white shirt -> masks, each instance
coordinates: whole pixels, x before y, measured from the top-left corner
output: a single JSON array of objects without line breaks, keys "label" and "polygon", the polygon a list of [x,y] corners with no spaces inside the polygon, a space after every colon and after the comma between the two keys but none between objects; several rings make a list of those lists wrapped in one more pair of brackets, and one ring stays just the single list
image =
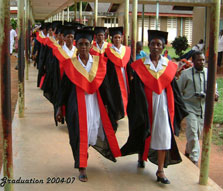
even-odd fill
[{"label": "white shirt", "polygon": [[65,43],[62,47],[63,49],[67,54],[70,58],[72,58],[74,54],[76,47],[72,45],[72,49],[70,50],[66,45]]},{"label": "white shirt", "polygon": [[17,34],[15,30],[13,29],[11,29],[10,32],[10,43],[13,44],[14,44],[15,37],[17,37]]},{"label": "white shirt", "polygon": [[[124,67],[121,67],[122,77],[123,75],[126,90],[127,92],[127,86],[126,75]],[[119,54],[121,54],[123,49],[123,45],[122,44],[118,50],[118,48],[113,45],[115,44],[112,44],[111,48],[112,48]]]},{"label": "white shirt", "polygon": [[[46,38],[45,33],[44,35],[43,31],[41,31],[42,36],[45,38]],[[48,34],[47,35],[48,37]]]},{"label": "white shirt", "polygon": [[223,35],[221,36],[219,36],[218,43],[218,52],[223,52]]},{"label": "white shirt", "polygon": [[198,43],[198,44],[192,47],[192,50],[198,51],[202,51],[203,50],[205,45],[203,44],[205,43]]},{"label": "white shirt", "polygon": [[[98,102],[97,95],[96,93],[90,94],[85,93],[85,98],[87,114],[87,119],[88,137],[88,145],[95,145],[97,140],[98,136],[102,139],[103,142],[104,138],[104,133],[102,128],[102,124]],[[89,72],[90,72],[93,63],[93,59],[91,55],[89,53],[89,59],[86,65],[84,65],[79,56],[78,54],[78,59],[81,64],[86,71]]]},{"label": "white shirt", "polygon": [[[167,150],[171,148],[171,132],[169,120],[167,97],[165,89],[164,89],[161,94],[157,94],[153,91],[153,98],[152,96],[153,104],[153,119],[152,130],[151,143],[150,147],[155,150]],[[163,66],[167,66],[168,64],[165,58],[162,55],[158,63],[157,67],[155,67],[150,58],[150,56],[147,56],[145,61],[144,64],[146,64],[150,65],[150,69],[154,71],[154,72],[158,72],[163,69]]]},{"label": "white shirt", "polygon": [[104,41],[101,47],[101,49],[97,42],[96,41],[96,45],[99,50],[102,50],[104,47],[104,43],[105,45]]},{"label": "white shirt", "polygon": [[118,50],[118,48],[113,45],[115,44],[112,44],[111,48],[112,48],[117,52],[120,54],[122,53],[123,46],[122,44]]}]

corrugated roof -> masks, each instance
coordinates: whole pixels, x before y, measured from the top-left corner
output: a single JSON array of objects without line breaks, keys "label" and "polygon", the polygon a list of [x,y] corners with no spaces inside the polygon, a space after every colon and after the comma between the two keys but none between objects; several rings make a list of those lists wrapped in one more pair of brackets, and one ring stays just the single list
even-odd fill
[{"label": "corrugated roof", "polygon": [[[98,12],[107,12],[109,8],[111,3],[98,3]],[[94,11],[94,3],[89,3],[93,11]]]},{"label": "corrugated roof", "polygon": [[[193,14],[193,11],[176,10],[173,10],[173,6],[171,5],[160,5],[159,8],[159,13],[164,13],[179,14]],[[152,4],[145,4],[144,12],[147,13],[145,12],[150,13],[155,13],[156,11],[156,5]],[[142,4],[141,4],[139,5],[138,6],[138,12],[142,12]],[[130,12],[132,12],[132,4],[130,4],[129,9]]]}]

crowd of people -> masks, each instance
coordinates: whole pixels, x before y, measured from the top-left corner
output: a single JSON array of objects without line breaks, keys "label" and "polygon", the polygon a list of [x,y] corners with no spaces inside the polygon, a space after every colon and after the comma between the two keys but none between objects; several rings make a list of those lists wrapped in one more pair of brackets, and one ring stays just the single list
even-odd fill
[{"label": "crowd of people", "polygon": [[[187,125],[187,141],[186,154],[196,165],[199,157],[199,144],[198,140],[202,131],[203,116],[207,82],[207,70],[204,66],[205,62],[204,54],[196,50],[192,59],[194,66],[190,65],[188,69],[179,71],[178,65],[169,58],[168,52],[161,55],[167,43],[168,32],[148,30],[148,45],[150,52],[149,56],[145,53],[141,42],[137,42],[136,61],[132,59],[130,47],[122,45],[123,33],[123,27],[108,28],[104,27],[87,27],[81,24],[73,22],[65,22],[55,21],[51,23],[43,23],[35,33],[34,44],[32,58],[35,62],[38,70],[37,86],[43,90],[43,95],[53,104],[55,123],[66,123],[69,135],[69,140],[74,160],[74,168],[79,169],[79,181],[88,182],[87,170],[88,148],[91,146],[106,158],[116,163],[117,157],[133,154],[138,154],[137,168],[145,168],[145,161],[149,160],[158,166],[156,174],[158,183],[170,184],[169,180],[165,175],[164,170],[168,165],[180,163],[182,160],[178,150],[174,135],[179,135],[181,121],[186,117]],[[118,129],[118,121],[126,116],[129,120],[129,136],[124,145],[120,148],[115,134]],[[108,32],[111,43],[106,40]],[[216,101],[218,96],[216,93]]]}]

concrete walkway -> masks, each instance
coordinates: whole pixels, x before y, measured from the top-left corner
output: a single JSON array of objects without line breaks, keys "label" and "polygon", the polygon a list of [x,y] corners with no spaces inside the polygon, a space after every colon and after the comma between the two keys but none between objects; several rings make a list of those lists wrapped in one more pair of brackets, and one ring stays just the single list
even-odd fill
[{"label": "concrete walkway", "polygon": [[[155,173],[158,167],[148,162],[145,169],[137,169],[136,165],[137,155],[128,156],[122,158],[118,158],[116,163],[112,163],[104,158],[90,147],[88,169],[87,168],[89,182],[83,183],[78,180],[78,171],[73,168],[73,159],[69,143],[67,130],[66,126],[62,126],[56,127],[54,123],[53,114],[53,107],[43,96],[41,90],[36,87],[36,82],[37,70],[30,66],[30,75],[28,80],[25,85],[25,117],[21,119],[18,118],[18,109],[16,111],[13,122],[13,146],[14,168],[14,179],[30,180],[31,178],[35,182],[43,182],[43,184],[38,183],[34,184],[14,184],[14,191],[71,191],[69,190],[85,191],[158,191],[164,190],[171,191],[219,191],[223,190],[210,179],[207,186],[202,186],[198,184],[199,176],[199,169],[195,166],[186,158],[182,154],[183,162],[177,165],[168,167],[165,171],[167,176],[171,182],[170,186],[156,183],[156,178]],[[119,122],[119,127],[117,135],[121,147],[124,143],[128,135],[128,131],[127,120],[125,119]],[[50,178],[54,181],[53,177],[59,177],[60,180],[73,180],[73,177],[77,179],[72,183],[52,183],[47,184],[47,180]],[[1,172],[1,178],[3,176]]]}]

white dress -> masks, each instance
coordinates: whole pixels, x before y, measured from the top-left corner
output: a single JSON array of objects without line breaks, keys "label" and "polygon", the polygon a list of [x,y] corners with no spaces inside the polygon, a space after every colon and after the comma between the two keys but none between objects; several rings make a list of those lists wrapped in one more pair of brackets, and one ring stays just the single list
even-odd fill
[{"label": "white dress", "polygon": [[[168,108],[167,101],[167,97],[165,89],[164,89],[161,94],[157,94],[153,91],[153,98],[152,96],[153,102],[153,118],[152,131],[150,148],[154,149],[155,150],[169,150],[171,147],[171,128],[169,120]],[[150,65],[150,69],[156,72],[157,72],[163,69],[163,65],[167,66],[169,64],[168,63],[165,58],[161,56],[161,59],[160,59],[156,68],[155,67],[149,57],[148,55],[144,63]]]},{"label": "white dress", "polygon": [[[87,115],[87,119],[88,137],[88,145],[95,145],[97,140],[98,136],[100,137],[103,142],[104,140],[104,132],[102,128],[102,123],[100,115],[99,104],[98,106],[98,101],[96,93],[90,94],[85,93],[85,98]],[[85,66],[78,55],[78,58],[79,62],[80,62],[84,69],[88,72],[90,71],[93,63],[93,59],[91,55],[89,53],[89,59],[86,65]]]}]

